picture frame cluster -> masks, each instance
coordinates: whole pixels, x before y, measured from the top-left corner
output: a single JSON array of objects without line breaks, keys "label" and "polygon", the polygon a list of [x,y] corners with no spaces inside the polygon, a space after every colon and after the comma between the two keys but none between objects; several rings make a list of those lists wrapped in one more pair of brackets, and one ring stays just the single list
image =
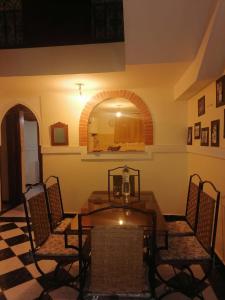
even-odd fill
[{"label": "picture frame cluster", "polygon": [[[192,145],[193,141],[193,139],[198,140],[200,140],[200,145],[202,146],[206,146],[219,147],[220,145],[220,133],[221,121],[220,119],[216,119],[211,121],[210,127],[202,127],[201,122],[196,122],[193,126],[189,126],[187,130],[187,145]],[[225,75],[224,75],[216,81],[216,108],[225,105]],[[198,100],[198,117],[200,117],[206,113],[205,104],[206,100],[204,95]],[[225,110],[224,108],[223,119],[223,138],[225,138]]]}]

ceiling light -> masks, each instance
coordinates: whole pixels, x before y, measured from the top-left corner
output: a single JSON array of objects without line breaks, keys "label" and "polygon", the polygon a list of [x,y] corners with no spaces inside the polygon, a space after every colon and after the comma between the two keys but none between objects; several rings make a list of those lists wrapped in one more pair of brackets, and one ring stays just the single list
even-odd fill
[{"label": "ceiling light", "polygon": [[82,87],[85,85],[82,83],[76,83],[76,84],[78,87],[79,95],[77,96],[78,100],[83,101],[84,100],[84,96],[82,92]]},{"label": "ceiling light", "polygon": [[116,117],[119,117],[117,118],[121,117],[122,113],[118,111],[117,113],[116,111]]}]

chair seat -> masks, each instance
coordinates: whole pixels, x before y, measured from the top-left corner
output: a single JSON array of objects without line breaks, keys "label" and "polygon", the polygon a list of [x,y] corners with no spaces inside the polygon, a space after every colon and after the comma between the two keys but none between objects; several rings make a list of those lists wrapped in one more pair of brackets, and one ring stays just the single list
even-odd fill
[{"label": "chair seat", "polygon": [[168,231],[168,235],[171,236],[185,236],[194,235],[194,231],[192,229],[186,221],[175,221],[171,222],[167,222]]},{"label": "chair seat", "polygon": [[[65,242],[64,235],[51,234],[49,237],[40,247],[36,252],[37,257],[38,256],[42,256],[57,259],[58,256],[62,260],[62,256],[76,258],[78,259],[78,251],[74,249],[70,248],[65,248]],[[68,236],[68,243],[69,245],[78,246],[78,237],[76,236]]]},{"label": "chair seat", "polygon": [[66,218],[64,219],[58,224],[54,230],[54,233],[57,234],[63,234],[65,231],[67,227],[68,227],[72,220],[72,218]]},{"label": "chair seat", "polygon": [[[78,235],[78,218],[64,218],[54,230],[54,234],[64,234],[66,233],[70,235]],[[90,229],[92,228],[86,228],[82,230],[83,234],[85,234],[85,235],[90,233]],[[70,232],[69,234],[66,230],[71,223],[71,229],[68,231]]]},{"label": "chair seat", "polygon": [[205,249],[204,249],[195,236],[186,236],[182,237],[169,237],[169,246],[168,250],[160,250],[159,255],[159,259],[160,263],[183,264],[187,263],[189,265],[192,263],[200,263],[204,261],[208,261],[212,258],[210,256]]},{"label": "chair seat", "polygon": [[[164,235],[159,235],[156,237],[157,245],[157,249],[165,249],[166,247],[166,236]],[[148,245],[148,236],[144,235],[144,247],[147,247]]]}]

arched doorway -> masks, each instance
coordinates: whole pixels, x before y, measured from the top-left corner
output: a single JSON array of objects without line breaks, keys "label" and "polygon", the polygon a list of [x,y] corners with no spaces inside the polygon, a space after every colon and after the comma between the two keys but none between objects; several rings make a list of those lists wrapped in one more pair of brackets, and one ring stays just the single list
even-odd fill
[{"label": "arched doorway", "polygon": [[3,119],[1,126],[1,133],[2,141],[0,161],[1,179],[1,192],[2,210],[6,210],[15,207],[21,203],[21,193],[25,190],[26,185],[38,182],[42,179],[42,158],[40,153],[39,138],[39,132],[38,123],[36,118],[32,111],[23,105],[19,104],[8,110]]}]

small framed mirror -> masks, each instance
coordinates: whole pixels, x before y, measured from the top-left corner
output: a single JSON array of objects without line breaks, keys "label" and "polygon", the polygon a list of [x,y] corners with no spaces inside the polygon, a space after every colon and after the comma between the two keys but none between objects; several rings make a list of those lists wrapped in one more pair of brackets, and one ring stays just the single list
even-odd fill
[{"label": "small framed mirror", "polygon": [[60,122],[58,122],[50,126],[51,130],[51,145],[56,146],[64,145],[68,145],[68,125]]}]

